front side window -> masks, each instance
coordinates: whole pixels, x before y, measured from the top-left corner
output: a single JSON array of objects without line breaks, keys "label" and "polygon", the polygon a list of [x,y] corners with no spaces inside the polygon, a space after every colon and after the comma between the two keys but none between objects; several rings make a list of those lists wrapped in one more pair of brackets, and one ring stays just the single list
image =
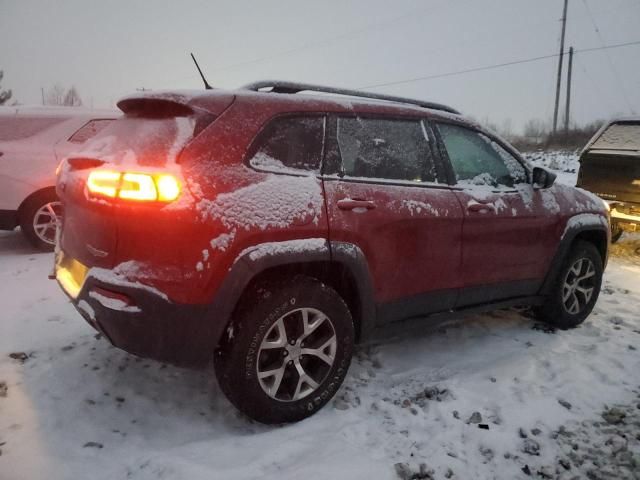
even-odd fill
[{"label": "front side window", "polygon": [[319,171],[322,156],[325,118],[317,115],[316,117],[282,117],[271,121],[261,133],[258,138],[249,162],[253,167],[271,170]]},{"label": "front side window", "polygon": [[337,141],[342,163],[342,170],[345,176],[421,182],[437,182],[436,170],[427,137],[421,121],[412,120],[351,118],[337,118]]},{"label": "front side window", "polygon": [[467,128],[449,124],[438,124],[438,129],[440,133],[458,184],[486,185],[497,187],[512,187],[516,184],[527,182],[526,169],[518,160],[501,146],[482,133]]}]

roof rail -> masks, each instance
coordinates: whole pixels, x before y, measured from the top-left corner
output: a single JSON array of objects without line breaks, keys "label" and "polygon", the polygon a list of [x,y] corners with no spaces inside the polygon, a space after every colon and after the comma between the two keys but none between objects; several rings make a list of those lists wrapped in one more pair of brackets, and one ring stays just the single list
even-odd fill
[{"label": "roof rail", "polygon": [[359,90],[355,90],[286,81],[271,80],[255,81],[242,87],[240,89],[255,91],[260,91],[263,89],[270,88],[269,92],[274,93],[284,93],[293,94],[305,91],[309,91],[350,96],[401,103],[415,105],[425,108],[439,110],[455,114],[460,114],[460,112],[448,106],[436,103],[396,96],[367,92]]}]

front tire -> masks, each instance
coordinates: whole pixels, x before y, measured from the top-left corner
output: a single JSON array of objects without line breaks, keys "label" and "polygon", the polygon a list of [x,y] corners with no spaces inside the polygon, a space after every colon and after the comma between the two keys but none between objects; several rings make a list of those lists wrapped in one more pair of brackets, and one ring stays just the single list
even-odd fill
[{"label": "front tire", "polygon": [[347,305],[336,291],[316,279],[304,276],[298,276],[283,282],[272,281],[254,287],[243,297],[229,329],[216,353],[214,364],[219,385],[233,405],[252,419],[267,424],[296,422],[312,415],[322,408],[335,394],[345,378],[353,354],[354,336],[353,320]]},{"label": "front tire", "polygon": [[551,293],[545,304],[536,311],[538,317],[542,320],[561,329],[573,328],[581,324],[591,312],[597,300],[601,288],[603,271],[603,262],[599,252],[593,244],[583,241],[576,241],[565,260],[554,282]]}]

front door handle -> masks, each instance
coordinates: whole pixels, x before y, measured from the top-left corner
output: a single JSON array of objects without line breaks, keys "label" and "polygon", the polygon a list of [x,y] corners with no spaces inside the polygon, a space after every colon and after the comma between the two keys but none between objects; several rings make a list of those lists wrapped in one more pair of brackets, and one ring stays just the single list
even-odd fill
[{"label": "front door handle", "polygon": [[483,213],[495,212],[495,206],[492,204],[487,204],[483,203],[473,202],[468,205],[467,208],[468,211],[474,213]]},{"label": "front door handle", "polygon": [[375,208],[374,202],[367,200],[346,198],[341,200],[337,201],[337,205],[339,209],[343,210],[347,210],[362,209],[370,210]]}]

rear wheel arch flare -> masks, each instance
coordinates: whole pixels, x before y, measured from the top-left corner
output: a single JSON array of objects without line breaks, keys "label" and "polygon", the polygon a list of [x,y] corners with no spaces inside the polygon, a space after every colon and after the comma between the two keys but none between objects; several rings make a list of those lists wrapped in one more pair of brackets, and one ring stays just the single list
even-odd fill
[{"label": "rear wheel arch flare", "polygon": [[[357,340],[367,337],[375,325],[375,308],[371,280],[363,253],[357,246],[340,242],[331,242],[331,257],[318,251],[275,254],[255,260],[250,259],[249,254],[245,254],[237,260],[228,277],[235,288],[235,294],[228,309],[229,314],[223,332],[230,326],[250,294],[263,284],[301,275],[317,279],[334,289],[345,300],[352,314]],[[224,341],[224,332],[219,340]]]}]

